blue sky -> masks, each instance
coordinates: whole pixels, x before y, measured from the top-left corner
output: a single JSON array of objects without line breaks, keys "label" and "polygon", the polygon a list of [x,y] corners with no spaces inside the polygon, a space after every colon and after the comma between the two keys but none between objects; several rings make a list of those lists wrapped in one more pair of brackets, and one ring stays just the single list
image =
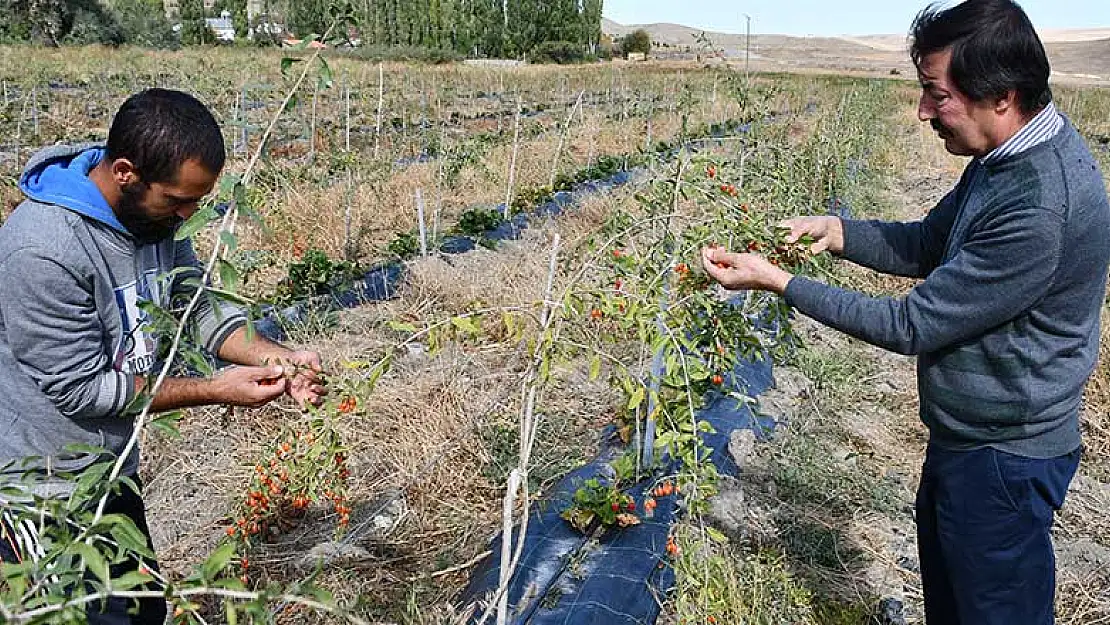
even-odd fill
[{"label": "blue sky", "polygon": [[[752,32],[799,35],[901,34],[907,31],[915,13],[927,4],[928,0],[604,0],[604,16],[623,24],[663,22],[672,22],[719,32],[743,32],[745,27],[744,12],[752,17]],[[1110,28],[1110,0],[1018,0],[1038,28]]]}]

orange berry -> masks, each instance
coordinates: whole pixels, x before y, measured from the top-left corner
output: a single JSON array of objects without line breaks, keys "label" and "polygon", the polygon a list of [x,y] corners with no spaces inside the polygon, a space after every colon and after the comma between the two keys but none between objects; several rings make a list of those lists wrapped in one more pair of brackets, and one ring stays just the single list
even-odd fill
[{"label": "orange berry", "polygon": [[711,380],[712,384],[717,385],[721,385],[723,382],[723,378],[720,374],[716,374],[712,376]]},{"label": "orange berry", "polygon": [[230,537],[230,536],[234,536],[236,533],[236,527],[234,526],[229,526],[226,530],[227,535]]},{"label": "orange berry", "polygon": [[600,309],[592,309],[590,315],[591,319],[598,320],[603,318],[603,313]]},{"label": "orange berry", "polygon": [[240,563],[242,568],[245,569],[249,568],[249,559],[245,557],[243,557]]}]

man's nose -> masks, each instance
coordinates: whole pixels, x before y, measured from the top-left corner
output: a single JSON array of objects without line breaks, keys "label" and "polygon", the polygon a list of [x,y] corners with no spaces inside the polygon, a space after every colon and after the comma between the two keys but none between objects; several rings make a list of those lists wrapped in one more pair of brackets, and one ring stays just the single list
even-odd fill
[{"label": "man's nose", "polygon": [[922,95],[919,100],[917,114],[920,121],[925,122],[935,118],[935,113],[931,103],[925,95]]},{"label": "man's nose", "polygon": [[176,210],[175,213],[178,217],[184,220],[187,220],[193,216],[198,210],[198,203],[192,203],[181,207]]}]

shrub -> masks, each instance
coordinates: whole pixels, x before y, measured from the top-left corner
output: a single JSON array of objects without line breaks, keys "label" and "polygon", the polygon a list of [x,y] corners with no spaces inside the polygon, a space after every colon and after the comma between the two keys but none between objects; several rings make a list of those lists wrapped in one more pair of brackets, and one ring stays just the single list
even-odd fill
[{"label": "shrub", "polygon": [[587,58],[582,46],[568,41],[546,41],[533,48],[530,56],[531,62],[545,64],[549,63],[562,64],[573,64],[585,62]]},{"label": "shrub", "polygon": [[650,34],[645,29],[639,29],[622,38],[621,45],[621,49],[623,53],[640,53],[649,54],[652,46],[652,42]]}]

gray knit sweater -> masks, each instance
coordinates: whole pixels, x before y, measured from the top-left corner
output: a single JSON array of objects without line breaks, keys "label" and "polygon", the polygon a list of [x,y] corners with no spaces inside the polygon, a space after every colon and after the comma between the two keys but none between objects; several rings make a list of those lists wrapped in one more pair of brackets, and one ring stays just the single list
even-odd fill
[{"label": "gray knit sweater", "polygon": [[948,449],[971,449],[987,446],[1027,457],[1048,458],[1068,453],[1080,447],[1078,415],[1085,384],[1098,358],[1100,316],[1110,263],[1110,206],[1098,165],[1074,127],[1069,122],[1053,139],[1026,151],[987,165],[972,161],[957,186],[921,222],[844,221],[846,259],[881,272],[924,279],[905,298],[875,298],[801,278],[791,279],[785,299],[803,314],[860,339],[899,353],[917,355],[921,418],[930,430],[932,443]]},{"label": "gray knit sweater", "polygon": [[[20,483],[22,470],[79,472],[101,457],[96,452],[67,450],[67,446],[78,444],[121,453],[133,430],[134,417],[123,413],[135,393],[135,376],[151,373],[158,357],[159,337],[151,335],[140,303],[147,300],[167,309],[195,291],[188,281],[200,277],[201,269],[188,240],[139,245],[120,224],[87,175],[104,151],[92,146],[54,146],[33,157],[20,181],[27,198],[0,228],[0,486]],[[225,303],[203,297],[192,324],[197,343],[215,354],[229,334],[247,322],[243,312]],[[137,454],[130,455],[125,471],[130,474],[136,470]]]}]

